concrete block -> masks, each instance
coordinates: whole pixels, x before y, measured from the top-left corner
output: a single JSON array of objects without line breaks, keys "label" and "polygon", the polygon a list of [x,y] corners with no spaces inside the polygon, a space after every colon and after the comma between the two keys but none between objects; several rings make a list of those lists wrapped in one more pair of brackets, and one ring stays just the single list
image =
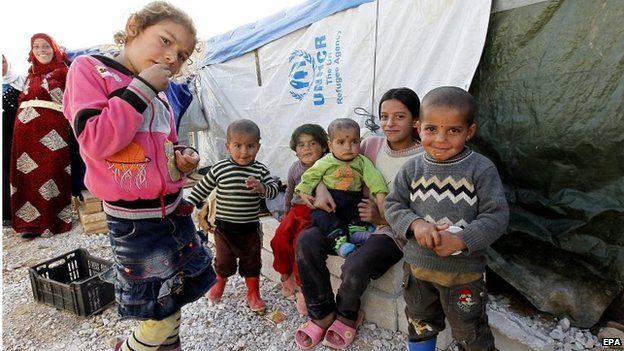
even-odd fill
[{"label": "concrete block", "polygon": [[272,239],[277,228],[280,222],[279,222],[273,217],[265,216],[267,217],[261,217],[260,220],[260,224],[263,231],[265,233],[271,238],[268,239]]},{"label": "concrete block", "polygon": [[407,334],[408,332],[408,325],[407,318],[405,314],[405,311],[406,303],[402,295],[401,295],[396,298],[397,312],[397,326],[398,330],[402,332]]},{"label": "concrete block", "polygon": [[376,280],[372,280],[370,284],[371,286],[384,291],[392,295],[397,295],[402,293],[401,285],[403,277],[403,259],[389,269],[383,276]]},{"label": "concrete block", "polygon": [[534,350],[547,351],[551,351],[555,348],[553,339],[548,336],[545,332],[541,332],[537,330],[533,330],[525,326],[520,319],[516,315],[495,310],[488,308],[487,312],[490,326],[494,335],[496,347],[500,350],[519,351],[529,351]]},{"label": "concrete block", "polygon": [[369,287],[363,295],[361,301],[362,305],[361,306],[365,313],[365,320],[375,323],[378,326],[385,329],[393,331],[397,331],[397,308],[396,297],[378,289],[369,286]]},{"label": "concrete block", "polygon": [[274,236],[272,232],[265,231],[263,228],[262,233],[263,233],[262,238],[262,247],[268,251],[272,252],[272,249],[270,243]]},{"label": "concrete block", "polygon": [[342,266],[344,263],[344,258],[343,258],[339,256],[329,256],[326,262],[327,263],[327,267],[330,273],[336,277],[340,277],[341,275],[342,270]]},{"label": "concrete block", "polygon": [[[375,288],[370,285],[361,298],[361,307],[365,313],[365,320],[377,324],[379,327],[393,331],[397,331],[397,296]],[[332,274],[330,277],[333,293],[336,295],[340,286],[341,282],[340,278]]]},{"label": "concrete block", "polygon": [[342,282],[340,278],[332,274],[331,276],[330,274],[330,282],[332,286],[332,290],[335,296],[337,293],[341,283]]},{"label": "concrete block", "polygon": [[273,265],[273,253],[265,249],[261,250],[262,265],[261,270],[261,274],[270,280],[276,282],[280,282],[280,274],[274,270]]},{"label": "concrete block", "polygon": [[263,234],[262,241],[264,248],[272,252],[270,244],[271,240],[275,237],[275,230],[280,223],[272,217],[262,217],[260,220],[261,230]]}]

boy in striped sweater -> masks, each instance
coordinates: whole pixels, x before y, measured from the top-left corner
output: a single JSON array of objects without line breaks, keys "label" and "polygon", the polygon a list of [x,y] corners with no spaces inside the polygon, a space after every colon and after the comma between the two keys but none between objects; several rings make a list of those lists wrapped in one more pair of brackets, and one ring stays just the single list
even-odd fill
[{"label": "boy in striped sweater", "polygon": [[260,296],[259,287],[259,278],[261,266],[261,232],[258,215],[262,198],[272,199],[278,194],[278,185],[265,165],[255,160],[260,147],[260,129],[252,120],[244,119],[232,122],[228,127],[226,147],[231,157],[215,163],[201,181],[194,186],[188,200],[199,207],[212,190],[216,188],[216,216],[215,245],[216,249],[215,262],[215,270],[217,274],[217,282],[208,293],[208,299],[214,303],[219,302],[223,294],[227,279],[238,271],[240,275],[244,277],[247,288],[247,302],[253,312],[264,313],[266,306]]},{"label": "boy in striped sweater", "polygon": [[429,92],[422,100],[417,126],[425,152],[406,162],[396,176],[393,189],[386,198],[386,218],[397,235],[408,242],[405,247],[405,279],[403,283],[409,336],[408,347],[410,351],[434,351],[437,334],[445,328],[445,316],[448,320],[453,334],[461,351],[494,351],[494,341],[488,322],[486,311],[487,293],[485,285],[485,250],[503,234],[507,227],[509,212],[501,181],[495,166],[490,160],[465,146],[465,142],[475,135],[476,127],[474,120],[475,101],[468,92],[456,87],[440,87]]}]

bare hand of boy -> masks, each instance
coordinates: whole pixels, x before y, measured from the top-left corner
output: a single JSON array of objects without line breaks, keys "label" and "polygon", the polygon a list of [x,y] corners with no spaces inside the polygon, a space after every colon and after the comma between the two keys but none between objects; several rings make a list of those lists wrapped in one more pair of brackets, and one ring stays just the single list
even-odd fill
[{"label": "bare hand of boy", "polygon": [[452,234],[448,232],[444,229],[439,231],[440,240],[440,244],[434,248],[434,252],[439,256],[445,257],[462,250],[466,248],[464,241],[462,240],[460,236]]},{"label": "bare hand of boy", "polygon": [[191,148],[188,148],[181,151],[179,150],[175,151],[175,159],[177,168],[183,173],[190,173],[194,169],[195,169],[200,159],[199,155]]},{"label": "bare hand of boy", "polygon": [[250,176],[246,179],[245,183],[248,189],[249,189],[261,195],[265,195],[265,188],[264,186],[259,180],[252,176]]},{"label": "bare hand of boy", "polygon": [[165,90],[169,82],[169,79],[172,75],[169,65],[163,63],[159,63],[151,66],[145,69],[139,73],[139,77],[140,77],[146,81],[155,89],[159,92]]},{"label": "bare hand of boy", "polygon": [[419,245],[433,250],[440,242],[440,236],[438,231],[436,225],[427,222],[421,219],[417,219],[411,223],[410,228],[414,233],[414,236]]}]

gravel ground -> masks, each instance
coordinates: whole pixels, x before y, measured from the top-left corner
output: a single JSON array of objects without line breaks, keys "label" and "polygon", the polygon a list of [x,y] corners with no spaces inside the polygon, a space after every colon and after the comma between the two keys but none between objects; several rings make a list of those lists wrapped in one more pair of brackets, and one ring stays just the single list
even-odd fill
[{"label": "gravel ground", "polygon": [[[34,301],[28,275],[28,268],[80,247],[87,249],[94,256],[111,259],[110,247],[106,234],[88,235],[83,233],[80,224],[75,223],[72,231],[60,235],[23,242],[10,228],[3,228],[3,350],[9,351],[16,350],[110,350],[111,339],[117,336],[127,336],[136,325],[135,321],[119,320],[114,305],[100,314],[85,318]],[[277,325],[261,316],[254,314],[246,308],[244,282],[239,276],[229,281],[221,304],[210,306],[205,298],[183,307],[181,332],[183,347],[185,351],[198,350],[267,350],[272,351],[297,350],[293,336],[297,327],[305,322],[305,318],[297,313],[294,301],[281,297],[279,284],[264,279],[261,286],[262,294],[269,311],[280,310],[286,315],[286,319]],[[406,335],[400,332],[390,332],[370,323],[365,323],[350,350],[403,350]],[[332,350],[318,345],[315,350]]]},{"label": "gravel ground", "polygon": [[[126,337],[136,325],[136,321],[119,319],[114,305],[97,315],[86,318],[34,301],[28,274],[28,268],[78,248],[85,248],[94,256],[107,259],[111,258],[109,241],[105,234],[89,235],[83,233],[80,223],[74,223],[74,230],[64,234],[27,241],[22,240],[9,228],[3,228],[3,313],[3,350],[9,351],[70,350],[110,350],[112,341],[117,337]],[[181,333],[184,350],[213,350],[217,351],[258,350],[278,351],[285,350],[298,350],[294,342],[294,332],[306,319],[297,313],[294,300],[284,299],[280,292],[280,284],[264,279],[261,285],[262,295],[268,307],[268,312],[279,310],[286,315],[285,320],[277,324],[253,313],[246,306],[244,281],[237,276],[228,282],[224,297],[220,304],[212,306],[203,298],[183,308]],[[508,296],[489,296],[489,311],[504,317],[506,327],[511,335],[520,332],[531,339],[538,340],[550,350],[601,350],[599,340],[588,330],[571,327],[567,319],[558,320],[549,315],[541,313],[516,313]],[[392,332],[379,328],[374,324],[365,322],[350,350],[356,351],[371,350],[393,351],[405,349],[406,334],[399,332]],[[314,349],[320,351],[331,350],[320,345]]]}]

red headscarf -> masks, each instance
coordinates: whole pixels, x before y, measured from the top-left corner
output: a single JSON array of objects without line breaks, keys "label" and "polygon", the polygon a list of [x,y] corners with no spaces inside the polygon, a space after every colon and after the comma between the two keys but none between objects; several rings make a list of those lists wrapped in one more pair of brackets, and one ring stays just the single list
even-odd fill
[{"label": "red headscarf", "polygon": [[[62,51],[53,38],[46,34],[42,33],[37,33],[31,37],[31,49],[29,53],[28,61],[31,63],[31,67],[29,68],[29,72],[35,74],[44,74],[52,71],[58,68],[65,67],[67,66],[68,58],[63,49]],[[35,40],[40,38],[46,40],[52,48],[54,56],[51,61],[47,64],[41,64],[36,58],[34,54],[32,49]]]}]

